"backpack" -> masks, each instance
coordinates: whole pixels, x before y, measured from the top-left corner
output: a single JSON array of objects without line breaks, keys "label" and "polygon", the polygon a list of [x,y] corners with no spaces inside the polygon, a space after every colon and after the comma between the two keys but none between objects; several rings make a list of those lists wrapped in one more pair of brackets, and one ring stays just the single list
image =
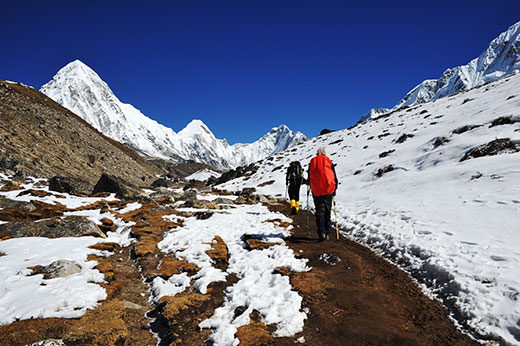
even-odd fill
[{"label": "backpack", "polygon": [[334,169],[331,160],[327,156],[323,155],[318,155],[312,159],[309,165],[309,172],[310,186],[314,196],[318,196],[327,195],[334,193],[336,186],[336,177]]},{"label": "backpack", "polygon": [[299,161],[292,161],[287,171],[287,175],[286,180],[288,184],[293,185],[301,185],[303,169]]}]

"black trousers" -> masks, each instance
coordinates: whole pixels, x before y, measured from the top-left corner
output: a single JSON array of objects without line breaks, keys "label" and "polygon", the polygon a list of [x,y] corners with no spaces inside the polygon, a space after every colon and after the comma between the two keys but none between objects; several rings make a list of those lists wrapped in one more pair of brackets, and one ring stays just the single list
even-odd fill
[{"label": "black trousers", "polygon": [[299,201],[300,189],[301,184],[289,184],[288,190],[289,198],[290,200],[294,200]]},{"label": "black trousers", "polygon": [[316,218],[317,230],[318,234],[330,234],[331,218],[331,212],[333,196],[331,193],[330,195],[318,196],[313,196],[316,211],[315,216],[316,214]]}]

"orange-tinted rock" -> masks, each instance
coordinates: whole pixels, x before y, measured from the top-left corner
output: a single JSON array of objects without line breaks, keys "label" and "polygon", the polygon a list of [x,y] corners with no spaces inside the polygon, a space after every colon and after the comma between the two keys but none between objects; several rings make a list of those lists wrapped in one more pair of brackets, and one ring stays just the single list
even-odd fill
[{"label": "orange-tinted rock", "polygon": [[160,301],[167,304],[163,309],[164,315],[168,320],[173,320],[180,313],[193,307],[197,307],[206,301],[211,299],[211,295],[205,295],[193,292],[188,290],[179,294],[175,296],[168,296],[162,297]]},{"label": "orange-tinted rock", "polygon": [[60,198],[65,198],[65,196],[52,193],[47,191],[42,190],[28,189],[30,190],[25,190],[19,193],[18,196],[29,195],[37,197],[41,197],[54,196]]},{"label": "orange-tinted rock", "polygon": [[0,210],[0,221],[6,221],[10,222],[30,220],[37,220],[55,217],[58,216],[62,216],[64,212],[69,211],[65,206],[59,203],[54,204],[50,204],[43,202],[34,200],[30,202],[35,206],[34,210],[28,212],[21,209],[13,208],[8,208]]},{"label": "orange-tinted rock", "polygon": [[227,268],[229,256],[227,247],[225,243],[220,236],[216,235],[211,244],[212,249],[207,251],[206,250],[206,254],[215,261],[215,266],[223,271]]},{"label": "orange-tinted rock", "polygon": [[99,243],[89,246],[89,248],[98,250],[103,251],[108,251],[113,252],[121,247],[120,246],[120,245],[116,243],[110,242],[102,242],[104,243]]},{"label": "orange-tinted rock", "polygon": [[290,276],[292,272],[291,270],[285,267],[276,267],[273,272],[284,276]]},{"label": "orange-tinted rock", "polygon": [[0,240],[6,240],[12,238],[11,236],[6,233],[0,231]]},{"label": "orange-tinted rock", "polygon": [[122,291],[123,287],[121,282],[119,280],[115,280],[108,283],[110,284],[101,283],[100,286],[104,288],[106,292],[107,296],[107,300],[113,299],[118,293]]},{"label": "orange-tinted rock", "polygon": [[20,190],[23,188],[18,184],[15,182],[11,181],[6,184],[0,187],[0,191],[5,192],[11,191]]},{"label": "orange-tinted rock", "polygon": [[190,263],[183,260],[179,260],[173,257],[168,256],[163,259],[160,265],[160,268],[157,274],[164,278],[168,278],[176,274],[180,274],[181,273],[186,272],[190,275],[195,274],[199,269],[195,264]]},{"label": "orange-tinted rock", "polygon": [[103,273],[111,271],[113,272],[114,270],[113,265],[109,262],[101,262],[93,268],[95,268],[96,269]]},{"label": "orange-tinted rock", "polygon": [[[101,200],[103,201],[98,201],[88,205],[79,207],[75,210],[81,211],[86,210],[90,210],[101,209],[105,204],[111,207],[115,207],[117,206],[119,202],[118,200],[111,201]],[[105,197],[107,196],[102,196]]]},{"label": "orange-tinted rock", "polygon": [[101,221],[102,225],[107,226],[109,227],[114,226],[114,222],[110,219],[106,218],[103,218],[99,221]]},{"label": "orange-tinted rock", "polygon": [[279,245],[279,243],[269,242],[265,242],[260,239],[256,238],[247,238],[243,241],[245,241],[247,249],[252,250],[262,250],[274,245]]},{"label": "orange-tinted rock", "polygon": [[71,346],[104,345],[114,345],[121,346],[125,345],[128,337],[128,331],[123,319],[125,314],[124,304],[121,301],[114,299],[103,304],[88,312],[71,326],[68,334],[64,336],[63,340],[66,345]]},{"label": "orange-tinted rock", "polygon": [[267,346],[274,345],[274,341],[272,336],[267,327],[264,323],[251,321],[250,324],[239,327],[235,335],[239,340],[241,346]]},{"label": "orange-tinted rock", "polygon": [[153,234],[142,234],[139,239],[139,240],[135,246],[135,252],[138,257],[140,257],[157,253],[159,250],[156,245],[163,239],[159,235]]},{"label": "orange-tinted rock", "polygon": [[5,346],[29,345],[46,339],[61,339],[65,333],[66,334],[69,327],[74,321],[70,319],[50,318],[44,319],[33,319],[23,320],[0,326],[0,345]]}]

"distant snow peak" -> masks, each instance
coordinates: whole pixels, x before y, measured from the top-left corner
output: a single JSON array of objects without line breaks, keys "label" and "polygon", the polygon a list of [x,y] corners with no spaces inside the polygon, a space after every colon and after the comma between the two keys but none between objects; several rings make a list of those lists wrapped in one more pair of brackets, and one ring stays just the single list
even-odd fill
[{"label": "distant snow peak", "polygon": [[385,108],[372,108],[369,112],[365,114],[361,117],[360,121],[364,121],[376,118],[381,115],[383,115],[391,111],[391,109]]},{"label": "distant snow peak", "polygon": [[199,119],[192,120],[184,129],[177,133],[149,118],[131,105],[123,103],[118,99],[108,85],[89,67],[79,60],[75,60],[59,70],[50,82],[41,87],[41,91],[54,100],[77,114],[102,133],[128,146],[142,155],[154,157],[184,161],[191,160],[208,164],[218,169],[227,169],[255,162],[277,152],[282,151],[307,139],[302,133],[292,131],[284,125],[274,128],[267,134],[254,143],[230,145],[225,140],[217,139],[208,127]]},{"label": "distant snow peak", "polygon": [[212,132],[206,125],[203,121],[198,119],[194,119],[182,130],[178,132],[178,135],[184,137],[204,136],[208,136],[214,138],[215,138],[214,134]]},{"label": "distant snow peak", "polygon": [[520,71],[520,22],[517,22],[502,33],[490,43],[485,51],[466,65],[454,67],[446,70],[440,78],[436,80],[425,80],[410,91],[397,105],[383,113],[379,112],[372,113],[372,111],[362,116],[361,121],[372,119],[394,110],[400,109],[407,106],[424,103],[460,92],[465,91],[484,84],[516,73]]}]

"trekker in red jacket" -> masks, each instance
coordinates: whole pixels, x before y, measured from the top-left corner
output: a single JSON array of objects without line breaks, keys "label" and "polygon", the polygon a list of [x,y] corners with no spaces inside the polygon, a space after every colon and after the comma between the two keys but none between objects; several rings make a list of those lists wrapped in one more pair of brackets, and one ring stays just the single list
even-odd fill
[{"label": "trekker in red jacket", "polygon": [[319,148],[315,157],[310,161],[309,168],[309,181],[313,196],[316,212],[316,221],[319,240],[322,241],[329,238],[331,222],[331,211],[333,196],[335,196],[338,182],[334,166],[329,158],[326,156],[324,148]]}]

